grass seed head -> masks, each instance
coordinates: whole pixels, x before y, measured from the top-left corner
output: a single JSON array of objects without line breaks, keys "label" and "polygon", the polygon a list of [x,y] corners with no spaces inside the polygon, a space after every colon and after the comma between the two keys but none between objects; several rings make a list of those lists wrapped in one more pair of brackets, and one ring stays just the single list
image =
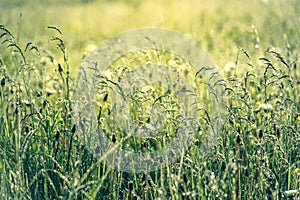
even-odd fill
[{"label": "grass seed head", "polygon": [[111,142],[112,141],[114,143],[116,143],[116,137],[114,133],[112,136]]},{"label": "grass seed head", "polygon": [[236,139],[236,143],[239,144],[242,142],[241,136],[238,134]]},{"label": "grass seed head", "polygon": [[2,77],[1,82],[1,86],[5,86],[5,77]]},{"label": "grass seed head", "polygon": [[74,124],[71,130],[71,131],[73,135],[76,131],[76,125]]},{"label": "grass seed head", "polygon": [[56,140],[58,140],[60,136],[60,132],[58,131],[57,130],[55,137]]},{"label": "grass seed head", "polygon": [[258,133],[259,132],[258,138],[259,136],[260,140],[263,136],[263,130],[259,129]]},{"label": "grass seed head", "polygon": [[106,102],[108,99],[108,94],[105,94],[104,99],[103,97],[103,102]]},{"label": "grass seed head", "polygon": [[61,64],[58,64],[58,72],[61,73],[63,72],[63,68],[62,68]]}]

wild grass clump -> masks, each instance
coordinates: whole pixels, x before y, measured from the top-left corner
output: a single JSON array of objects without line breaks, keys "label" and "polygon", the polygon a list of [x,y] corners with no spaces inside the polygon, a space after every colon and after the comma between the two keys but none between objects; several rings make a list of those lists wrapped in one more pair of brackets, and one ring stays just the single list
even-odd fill
[{"label": "wild grass clump", "polygon": [[[161,62],[178,70],[181,75],[190,81],[196,79],[199,95],[203,101],[203,112],[197,120],[200,126],[196,137],[184,154],[180,155],[178,161],[146,174],[123,172],[108,167],[106,161],[98,160],[85,146],[79,134],[80,126],[76,125],[74,118],[74,105],[73,92],[76,86],[76,78],[72,70],[78,66],[71,66],[71,55],[75,49],[69,49],[68,36],[56,26],[48,26],[47,34],[52,35],[43,42],[19,42],[19,38],[4,25],[0,25],[0,199],[295,199],[300,198],[300,100],[299,40],[293,36],[299,30],[286,23],[274,37],[271,32],[261,33],[255,26],[251,26],[244,38],[240,38],[243,26],[225,27],[224,37],[226,46],[232,38],[238,49],[234,57],[225,55],[220,63],[228,63],[222,70],[225,81],[225,93],[227,104],[223,127],[218,138],[214,142],[214,150],[204,155],[201,148],[203,137],[207,132],[211,115],[209,111],[210,101],[201,77],[194,78],[197,72],[192,71],[184,59],[168,52],[154,50],[135,52],[130,52],[121,59],[114,63],[115,68],[111,69],[106,73],[112,74],[111,80],[103,79],[98,88],[98,92],[95,98],[97,105],[95,113],[103,128],[107,130],[107,137],[114,145],[119,145],[125,136],[123,132],[110,125],[113,81],[117,82],[119,78],[123,78],[130,69],[130,65],[148,62],[156,63],[159,55]],[[165,118],[167,122],[160,136],[138,141],[133,137],[125,141],[123,147],[133,151],[151,152],[170,142],[177,127],[176,117],[180,119],[179,107],[173,94],[168,92],[167,88],[155,84],[148,87],[137,88],[131,97],[131,117],[137,121],[147,122],[149,113],[143,107],[151,107],[153,100],[158,99],[162,93],[167,95],[154,102],[161,104],[170,112]],[[267,40],[267,34],[273,39],[280,36],[281,47]],[[215,49],[219,44],[210,38],[207,45]],[[267,27],[271,26],[266,22],[273,20],[268,18],[265,22]],[[208,39],[214,34],[210,32]],[[229,48],[224,45],[221,49]]]}]

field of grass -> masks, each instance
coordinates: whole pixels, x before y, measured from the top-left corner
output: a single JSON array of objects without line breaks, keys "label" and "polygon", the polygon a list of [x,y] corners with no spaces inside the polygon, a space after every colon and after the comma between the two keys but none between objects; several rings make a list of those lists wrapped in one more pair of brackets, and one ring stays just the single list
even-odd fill
[{"label": "field of grass", "polygon": [[[185,1],[175,0],[76,0],[50,1],[26,0],[1,0],[0,5],[0,199],[260,199],[300,199],[300,0],[257,0],[249,1],[227,0],[189,0]],[[208,108],[197,120],[200,126],[194,140],[176,162],[147,173],[135,173],[119,171],[108,166],[105,159],[97,159],[83,144],[75,120],[73,91],[77,88],[76,81],[82,59],[105,39],[124,31],[144,27],[161,27],[178,31],[194,39],[207,51],[217,66],[225,81],[226,113],[223,126],[211,152],[202,154],[202,135],[206,135],[210,125],[211,112]],[[136,151],[150,152],[170,141],[178,124],[172,120],[178,109],[172,98],[160,101],[163,106],[176,111],[166,117],[166,127],[162,135],[156,138],[144,141],[132,139],[122,141],[123,132],[113,128],[109,122],[111,118],[109,109],[112,98],[106,87],[99,87],[99,95],[95,100],[104,112],[98,117],[107,133],[107,138],[118,145],[123,142]],[[149,98],[141,89],[133,96],[140,101],[130,109],[134,119],[146,118],[139,107]],[[160,95],[168,93],[165,89],[155,85],[151,103]],[[155,53],[149,51],[144,55],[137,54],[139,62],[157,62],[146,57]],[[129,54],[122,61],[121,65],[129,65],[133,56]],[[158,51],[161,57],[171,55]],[[188,71],[188,76],[194,77],[194,72]],[[210,106],[209,99],[202,104]]]}]

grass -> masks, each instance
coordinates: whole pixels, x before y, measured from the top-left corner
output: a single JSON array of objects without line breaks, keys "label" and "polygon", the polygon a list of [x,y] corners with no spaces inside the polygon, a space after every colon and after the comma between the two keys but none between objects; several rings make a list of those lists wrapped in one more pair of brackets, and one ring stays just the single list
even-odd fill
[{"label": "grass", "polygon": [[[192,0],[187,3],[180,1],[106,1],[78,2],[71,5],[69,1],[40,3],[34,0],[28,1],[20,5],[17,1],[1,1],[0,14],[0,72],[0,199],[296,199],[300,198],[300,69],[299,50],[300,26],[298,10],[300,5],[299,1],[253,1],[253,3],[215,0],[208,2]],[[105,162],[96,159],[82,144],[79,127],[74,122],[73,91],[76,87],[76,80],[82,57],[95,45],[115,34],[135,27],[156,26],[170,28],[184,33],[197,40],[209,53],[221,71],[226,81],[227,114],[224,118],[224,126],[212,153],[202,156],[201,147],[201,135],[206,133],[208,117],[203,115],[198,121],[202,128],[186,152],[175,162],[167,166],[146,174],[140,173],[121,172],[107,166]],[[141,149],[148,152],[165,145],[172,137],[177,124],[172,122],[173,115],[168,115],[167,124],[161,137],[146,141],[139,141],[132,138],[124,142],[132,151]],[[132,108],[133,119],[147,119],[147,113],[140,109],[141,105],[152,106],[146,103],[148,98],[141,87],[133,96],[137,103]],[[104,109],[99,119],[108,122],[111,96],[108,88],[100,87],[97,99],[99,106]],[[110,123],[105,123],[108,138],[117,144],[122,138],[122,132],[117,130],[111,135],[113,128]],[[113,69],[134,63],[132,54],[128,54],[125,60],[114,63]],[[177,110],[178,106],[173,103],[175,97],[171,95],[160,103],[170,109]],[[153,99],[166,92],[166,88],[154,85]],[[145,62],[153,52],[149,51],[144,55],[137,54],[138,62]],[[159,52],[161,57],[169,57],[169,53]],[[116,73],[115,78],[122,76]]]}]

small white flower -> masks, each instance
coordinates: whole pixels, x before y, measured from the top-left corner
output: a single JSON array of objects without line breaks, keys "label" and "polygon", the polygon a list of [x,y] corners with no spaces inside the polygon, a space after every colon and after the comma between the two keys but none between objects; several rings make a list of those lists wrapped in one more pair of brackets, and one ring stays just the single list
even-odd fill
[{"label": "small white flower", "polygon": [[271,104],[267,103],[263,103],[259,105],[259,109],[264,110],[272,110],[273,108]]},{"label": "small white flower", "polygon": [[112,77],[113,73],[109,70],[106,70],[102,73],[104,74],[102,75],[108,79],[112,79]]},{"label": "small white flower", "polygon": [[299,191],[295,190],[287,190],[289,191],[285,191],[284,194],[286,197],[294,197],[297,193]]},{"label": "small white flower", "polygon": [[224,68],[224,72],[229,73],[235,69],[235,63],[233,62],[229,62],[225,64]]},{"label": "small white flower", "polygon": [[47,87],[46,89],[46,93],[50,95],[52,94],[56,94],[58,92],[55,90]]},{"label": "small white flower", "polygon": [[211,172],[211,174],[210,179],[213,180],[215,179],[215,175],[214,172]]},{"label": "small white flower", "polygon": [[143,87],[142,86],[141,91],[145,93],[149,92],[153,92],[155,90],[154,87],[146,85],[146,86]]},{"label": "small white flower", "polygon": [[85,52],[88,53],[93,51],[98,47],[96,45],[91,44],[87,45],[87,47],[85,48]]},{"label": "small white flower", "polygon": [[23,104],[30,105],[30,103],[28,99],[23,99],[25,100],[21,100],[22,105]]}]

